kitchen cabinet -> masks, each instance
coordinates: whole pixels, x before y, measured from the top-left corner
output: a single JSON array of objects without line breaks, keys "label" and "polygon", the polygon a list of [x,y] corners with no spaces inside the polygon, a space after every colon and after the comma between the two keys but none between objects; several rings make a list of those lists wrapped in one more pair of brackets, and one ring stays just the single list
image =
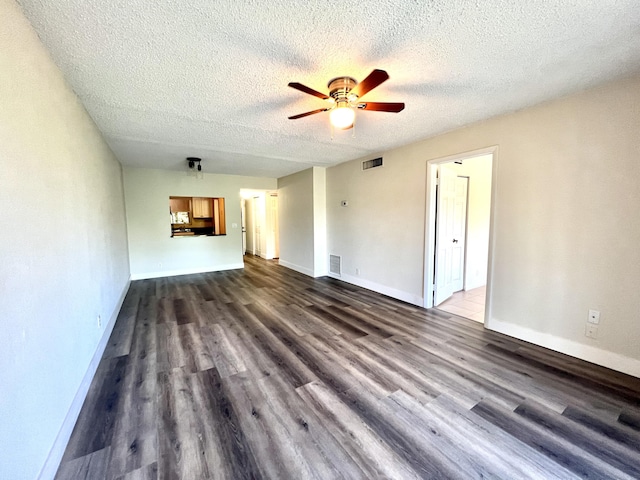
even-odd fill
[{"label": "kitchen cabinet", "polygon": [[193,197],[192,201],[193,213],[193,218],[212,218],[212,198]]},{"label": "kitchen cabinet", "polygon": [[191,204],[191,197],[170,197],[170,205],[171,213],[182,212],[191,212],[192,209]]},{"label": "kitchen cabinet", "polygon": [[170,197],[171,225],[172,237],[183,236],[211,236],[226,235],[225,199],[221,197]]}]

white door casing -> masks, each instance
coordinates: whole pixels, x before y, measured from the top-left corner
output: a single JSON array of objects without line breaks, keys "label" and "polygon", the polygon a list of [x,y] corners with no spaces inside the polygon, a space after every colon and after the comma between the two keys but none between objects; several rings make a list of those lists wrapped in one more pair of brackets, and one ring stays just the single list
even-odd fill
[{"label": "white door casing", "polygon": [[493,279],[493,255],[495,224],[496,220],[494,211],[497,186],[498,166],[498,146],[496,145],[427,160],[426,188],[424,278],[423,290],[424,308],[430,308],[434,306],[435,294],[436,232],[436,193],[437,171],[441,165],[479,157],[487,157],[490,173],[490,211],[488,220],[489,224],[486,273],[485,326],[490,326],[492,318],[492,298],[491,294]]}]

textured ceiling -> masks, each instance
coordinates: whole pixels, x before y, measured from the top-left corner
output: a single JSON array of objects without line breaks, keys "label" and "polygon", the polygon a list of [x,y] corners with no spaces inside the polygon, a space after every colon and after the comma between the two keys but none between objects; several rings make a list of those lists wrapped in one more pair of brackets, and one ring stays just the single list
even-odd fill
[{"label": "textured ceiling", "polygon": [[[126,165],[167,169],[185,169],[185,156],[202,156],[205,172],[278,177],[314,166],[326,166],[377,153],[492,116],[511,111],[640,71],[640,11],[638,0],[475,0],[378,0],[372,1],[254,0],[19,0],[25,13],[121,162]],[[325,93],[328,80],[345,75],[361,80],[375,68],[386,69],[391,79],[366,95],[368,101],[405,101],[406,109],[398,114],[358,111],[354,138],[352,131],[338,131],[332,138],[327,112],[292,121],[288,116],[324,107],[322,100],[287,87],[288,82],[296,81]]]}]

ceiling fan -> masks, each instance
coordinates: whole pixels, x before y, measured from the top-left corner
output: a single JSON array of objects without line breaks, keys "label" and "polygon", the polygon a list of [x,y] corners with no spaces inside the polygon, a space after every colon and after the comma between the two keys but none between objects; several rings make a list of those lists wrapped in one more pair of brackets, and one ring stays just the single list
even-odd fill
[{"label": "ceiling fan", "polygon": [[333,126],[339,129],[348,129],[353,127],[356,109],[397,113],[404,109],[404,103],[375,102],[364,102],[360,99],[367,93],[387,80],[389,76],[386,71],[375,69],[360,83],[350,77],[338,77],[328,81],[329,95],[324,94],[297,82],[290,82],[288,86],[330,102],[331,106],[288,117],[290,119],[297,119],[318,113],[330,111],[330,119]]}]

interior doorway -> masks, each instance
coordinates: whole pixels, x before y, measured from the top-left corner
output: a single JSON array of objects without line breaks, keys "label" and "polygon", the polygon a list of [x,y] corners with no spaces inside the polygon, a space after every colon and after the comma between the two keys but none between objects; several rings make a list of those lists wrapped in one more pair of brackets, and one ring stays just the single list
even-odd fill
[{"label": "interior doorway", "polygon": [[244,253],[259,256],[266,259],[272,259],[279,258],[279,233],[278,210],[278,196],[276,191],[247,190],[241,190],[241,207],[243,226],[243,245]]},{"label": "interior doorway", "polygon": [[490,286],[491,275],[490,262],[491,230],[496,147],[433,160],[427,162],[427,202],[425,256],[424,302],[426,308],[437,307],[443,310],[481,322],[490,316]]}]

